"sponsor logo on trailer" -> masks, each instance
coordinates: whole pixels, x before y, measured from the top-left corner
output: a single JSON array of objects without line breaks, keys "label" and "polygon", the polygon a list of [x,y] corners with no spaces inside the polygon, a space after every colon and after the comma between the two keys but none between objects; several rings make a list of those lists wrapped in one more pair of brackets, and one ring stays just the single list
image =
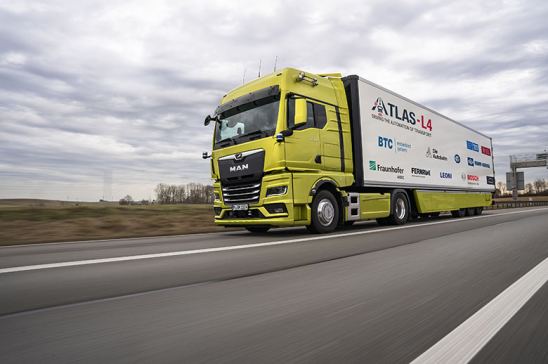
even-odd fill
[{"label": "sponsor logo on trailer", "polygon": [[455,154],[454,157],[454,161],[458,164],[460,164],[461,160],[461,159],[459,154]]},{"label": "sponsor logo on trailer", "polygon": [[411,144],[403,142],[397,141],[396,142],[396,151],[399,152],[408,152],[411,148]]},{"label": "sponsor logo on trailer", "polygon": [[487,147],[483,146],[481,146],[481,153],[488,156],[491,156],[491,149]]},{"label": "sponsor logo on trailer", "polygon": [[[383,121],[383,117],[389,117],[406,123],[410,125],[419,127],[424,130],[421,134],[431,135],[429,133],[425,133],[426,130],[430,132],[432,131],[432,120],[424,115],[419,115],[413,111],[404,108],[395,104],[388,102],[385,103],[381,97],[377,97],[373,105],[371,110],[377,112],[371,116],[382,121]],[[396,126],[405,127],[405,124],[400,124],[396,122]]]},{"label": "sponsor logo on trailer", "polygon": [[486,176],[487,182],[487,184],[491,185],[495,185],[495,178],[491,176]]},{"label": "sponsor logo on trailer", "polygon": [[467,157],[467,161],[468,165],[473,167],[474,165],[474,159],[470,157]]},{"label": "sponsor logo on trailer", "polygon": [[242,164],[244,165],[231,166],[229,169],[229,170],[231,173],[241,171],[248,170],[249,167],[248,164]]},{"label": "sponsor logo on trailer", "polygon": [[464,182],[465,180],[466,182],[467,176],[465,172],[462,172],[461,174],[461,178]]},{"label": "sponsor logo on trailer", "polygon": [[479,161],[475,160],[474,163],[475,166],[480,166],[483,164]]},{"label": "sponsor logo on trailer", "polygon": [[431,170],[429,169],[415,168],[411,168],[411,172],[413,176],[418,177],[423,177],[430,176],[431,174]]},{"label": "sponsor logo on trailer", "polygon": [[394,145],[394,142],[392,138],[388,138],[380,136],[378,136],[378,143],[377,145],[382,148],[393,149]]},{"label": "sponsor logo on trailer", "polygon": [[398,166],[394,167],[395,166],[389,166],[389,167],[378,164],[376,161],[369,160],[369,169],[375,171],[390,173],[402,174],[404,173],[404,169]]},{"label": "sponsor logo on trailer", "polygon": [[466,142],[467,146],[467,149],[477,152],[479,152],[479,145],[476,143],[467,140]]},{"label": "sponsor logo on trailer", "polygon": [[450,172],[440,172],[440,178],[445,179],[452,179],[452,173]]},{"label": "sponsor logo on trailer", "polygon": [[395,139],[381,136],[377,136],[377,145],[378,147],[393,150],[396,152],[407,152],[411,148],[411,144],[403,142],[397,141]]},{"label": "sponsor logo on trailer", "polygon": [[476,175],[467,175],[467,180],[469,185],[470,184],[479,185],[479,177]]},{"label": "sponsor logo on trailer", "polygon": [[482,161],[481,166],[485,168],[490,168],[491,167],[490,164],[486,163],[483,163]]},{"label": "sponsor logo on trailer", "polygon": [[448,159],[446,156],[439,154],[438,150],[435,148],[431,148],[429,146],[426,152],[426,157],[444,161],[447,161]]}]

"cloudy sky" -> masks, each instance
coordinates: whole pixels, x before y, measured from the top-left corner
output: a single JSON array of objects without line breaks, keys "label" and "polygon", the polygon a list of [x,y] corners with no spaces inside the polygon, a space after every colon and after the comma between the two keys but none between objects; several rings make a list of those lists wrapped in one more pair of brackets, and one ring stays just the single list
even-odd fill
[{"label": "cloudy sky", "polygon": [[[201,152],[210,149],[211,131],[202,126],[203,117],[214,109],[225,91],[241,84],[244,71],[247,81],[257,76],[259,59],[264,73],[272,71],[276,55],[279,68],[289,66],[320,73],[334,72],[357,74],[422,103],[493,137],[498,180],[505,178],[509,154],[541,151],[548,146],[548,1],[405,1],[389,4],[385,1],[141,1],[17,1],[0,1],[0,198],[23,197],[97,201],[103,194],[116,200],[128,193],[137,198],[150,198],[157,183],[209,182],[208,162],[201,159]],[[548,177],[546,168],[526,171],[526,179]],[[102,188],[111,179],[111,188]]]}]

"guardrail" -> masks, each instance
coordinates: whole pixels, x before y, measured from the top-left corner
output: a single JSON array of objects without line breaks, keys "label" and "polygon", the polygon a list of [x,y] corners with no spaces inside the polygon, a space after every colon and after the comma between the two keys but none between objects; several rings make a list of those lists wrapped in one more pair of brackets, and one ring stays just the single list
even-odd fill
[{"label": "guardrail", "polygon": [[495,202],[494,205],[486,207],[486,209],[494,209],[515,208],[525,207],[544,206],[548,206],[548,201],[510,201],[508,202]]}]

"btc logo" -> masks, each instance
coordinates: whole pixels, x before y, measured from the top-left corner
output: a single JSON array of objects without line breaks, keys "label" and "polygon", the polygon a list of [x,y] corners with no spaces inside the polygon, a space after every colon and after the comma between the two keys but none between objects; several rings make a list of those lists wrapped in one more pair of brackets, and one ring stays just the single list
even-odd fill
[{"label": "btc logo", "polygon": [[393,149],[394,145],[393,139],[380,136],[378,138],[378,147],[382,147],[390,149]]}]

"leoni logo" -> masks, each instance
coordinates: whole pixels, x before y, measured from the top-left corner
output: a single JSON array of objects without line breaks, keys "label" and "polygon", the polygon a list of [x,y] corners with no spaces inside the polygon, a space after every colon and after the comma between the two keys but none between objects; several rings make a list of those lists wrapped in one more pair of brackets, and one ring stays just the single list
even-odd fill
[{"label": "leoni logo", "polygon": [[248,170],[248,164],[241,164],[243,165],[231,166],[230,168],[230,172],[236,172],[241,171]]},{"label": "leoni logo", "polygon": [[384,115],[392,117],[398,120],[406,122],[412,125],[416,125],[418,123],[422,128],[427,130],[432,131],[432,123],[431,119],[426,119],[424,115],[420,115],[418,119],[415,113],[404,108],[400,108],[396,105],[389,102],[385,103],[380,96],[375,101],[371,110],[376,112],[380,115]]},{"label": "leoni logo", "polygon": [[445,179],[452,179],[452,173],[448,172],[440,172],[440,178]]}]

